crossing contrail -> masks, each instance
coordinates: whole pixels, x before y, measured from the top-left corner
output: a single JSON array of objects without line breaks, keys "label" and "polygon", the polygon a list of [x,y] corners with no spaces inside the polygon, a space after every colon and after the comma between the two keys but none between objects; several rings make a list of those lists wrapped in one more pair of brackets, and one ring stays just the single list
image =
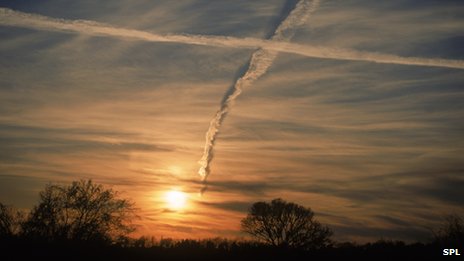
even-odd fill
[{"label": "crossing contrail", "polygon": [[279,52],[290,53],[312,58],[360,61],[379,63],[419,66],[425,66],[464,69],[464,60],[458,60],[400,56],[396,55],[322,46],[297,44],[287,42],[292,38],[294,31],[298,26],[302,25],[319,4],[319,0],[300,0],[296,6],[277,28],[273,36],[269,39],[260,39],[247,37],[241,38],[226,36],[215,36],[180,34],[168,34],[164,35],[138,30],[122,28],[87,20],[68,20],[21,12],[6,8],[0,8],[0,25],[29,28],[40,30],[76,33],[91,35],[131,39],[142,41],[176,43],[231,48],[257,49],[252,55],[249,63],[248,70],[238,79],[227,93],[222,101],[219,109],[211,121],[206,136],[206,141],[203,156],[199,162],[201,166],[199,170],[204,185],[201,191],[202,194],[206,189],[206,183],[210,170],[210,163],[213,157],[214,144],[220,127],[234,101],[240,94],[243,88],[250,84],[266,73]]},{"label": "crossing contrail", "polygon": [[152,42],[166,42],[221,47],[254,49],[261,48],[270,51],[289,53],[315,58],[360,61],[379,63],[408,65],[442,67],[464,69],[464,60],[459,60],[413,57],[406,57],[382,53],[361,51],[343,48],[337,48],[313,45],[305,45],[285,42],[279,39],[271,39],[267,40],[247,37],[241,38],[226,36],[214,36],[179,34],[170,34],[164,35],[138,30],[123,28],[119,28],[97,22],[85,20],[70,20],[47,17],[42,15],[32,14],[16,11],[6,8],[0,8],[0,25],[5,26],[11,26],[50,31],[71,32],[90,35],[123,38]]},{"label": "crossing contrail", "polygon": [[[219,109],[210,123],[209,129],[206,134],[206,141],[203,155],[199,162],[200,166],[199,173],[202,178],[203,186],[200,193],[203,194],[207,188],[207,179],[210,173],[210,164],[214,156],[213,152],[216,138],[223,121],[227,115],[236,98],[240,95],[244,87],[251,84],[265,73],[272,64],[278,53],[277,51],[260,48],[253,53],[249,62],[248,69],[242,76],[237,79],[222,101]],[[294,29],[303,24],[311,13],[318,7],[320,1],[315,1],[301,0],[276,29],[271,39],[273,41],[288,41],[293,37]]]}]

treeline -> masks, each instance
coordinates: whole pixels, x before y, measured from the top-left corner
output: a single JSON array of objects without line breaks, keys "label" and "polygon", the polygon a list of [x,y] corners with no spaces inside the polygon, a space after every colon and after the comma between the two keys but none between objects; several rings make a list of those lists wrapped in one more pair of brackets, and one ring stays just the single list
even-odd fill
[{"label": "treeline", "polygon": [[458,215],[450,215],[443,223],[441,227],[433,231],[434,240],[426,244],[422,243],[406,244],[400,241],[381,240],[369,244],[339,243],[332,240],[332,232],[329,227],[318,222],[311,209],[280,199],[276,199],[269,202],[256,202],[251,206],[247,215],[241,222],[242,230],[252,236],[253,240],[235,240],[220,238],[196,240],[189,239],[177,240],[166,238],[156,239],[152,237],[129,238],[129,234],[134,228],[132,221],[136,218],[134,204],[128,200],[119,198],[117,192],[92,182],[83,180],[67,185],[48,185],[40,194],[39,204],[26,213],[0,203],[0,260],[29,260],[33,259],[56,260],[92,260],[96,259],[129,260],[184,260],[189,259],[214,260],[306,260],[312,257],[368,257],[377,259],[398,257],[427,258],[441,256],[444,248],[457,248],[462,250],[464,239],[464,220]]},{"label": "treeline", "polygon": [[367,258],[379,259],[404,258],[425,258],[438,257],[442,255],[443,246],[435,242],[426,244],[420,243],[406,244],[400,241],[390,241],[382,240],[372,243],[363,244],[347,243],[336,243],[331,246],[315,250],[308,250],[296,248],[272,246],[261,242],[224,239],[220,238],[196,240],[188,239],[176,240],[167,238],[158,240],[154,240],[143,237],[137,239],[127,238],[123,241],[110,244],[103,244],[99,242],[69,240],[57,241],[44,241],[16,237],[0,242],[2,250],[2,260],[30,260],[34,259],[55,260],[93,260],[97,259],[126,260],[250,260],[307,260],[311,258]]}]

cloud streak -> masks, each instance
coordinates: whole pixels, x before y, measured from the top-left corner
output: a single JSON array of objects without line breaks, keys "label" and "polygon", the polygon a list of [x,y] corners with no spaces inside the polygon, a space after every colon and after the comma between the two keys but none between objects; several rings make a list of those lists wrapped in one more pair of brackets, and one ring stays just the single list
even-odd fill
[{"label": "cloud streak", "polygon": [[12,10],[7,8],[0,8],[0,25],[20,27],[51,31],[74,32],[90,35],[124,38],[129,38],[151,42],[165,42],[198,45],[220,47],[253,49],[260,48],[270,51],[290,53],[314,58],[344,60],[361,61],[390,64],[425,66],[453,68],[464,69],[464,60],[459,60],[413,57],[404,57],[395,55],[372,52],[361,51],[349,49],[297,44],[285,42],[280,39],[273,39],[267,40],[252,38],[241,38],[225,36],[213,36],[180,34],[172,34],[164,35],[138,30],[123,28],[118,28],[108,25],[92,21],[84,20],[70,20],[53,18],[35,14],[31,14]]},{"label": "cloud streak", "polygon": [[[252,54],[247,70],[242,76],[237,79],[231,89],[226,95],[221,103],[220,109],[216,113],[214,117],[211,121],[206,136],[206,140],[203,155],[199,162],[200,168],[198,172],[202,179],[204,185],[201,191],[202,195],[207,188],[207,179],[210,173],[210,164],[214,156],[213,151],[216,138],[223,121],[237,97],[240,95],[244,87],[251,84],[260,77],[265,74],[275,59],[278,53],[272,50],[268,50],[260,48]],[[270,40],[277,41],[289,41],[293,36],[295,28],[303,24],[311,13],[318,7],[320,1],[311,1],[301,0],[277,28]]]}]

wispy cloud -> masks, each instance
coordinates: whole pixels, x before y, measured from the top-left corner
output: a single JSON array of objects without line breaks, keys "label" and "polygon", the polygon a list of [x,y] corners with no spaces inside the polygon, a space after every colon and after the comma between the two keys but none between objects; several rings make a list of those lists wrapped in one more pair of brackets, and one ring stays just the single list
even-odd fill
[{"label": "wispy cloud", "polygon": [[[206,136],[206,141],[203,155],[199,162],[201,166],[199,170],[200,175],[205,184],[201,192],[202,194],[207,188],[207,179],[210,173],[210,164],[213,158],[214,145],[221,126],[231,107],[244,88],[252,83],[265,74],[277,56],[276,52],[263,49],[259,49],[253,53],[248,65],[248,69],[235,82],[231,88],[226,94],[222,100],[220,108],[216,113],[214,117],[211,121]],[[301,0],[282,22],[277,28],[271,40],[288,41],[293,37],[294,31],[297,27],[302,25],[313,11],[318,7],[320,1],[311,1]]]},{"label": "wispy cloud", "polygon": [[32,28],[43,30],[48,30],[78,32],[83,34],[131,38],[145,41],[156,42],[164,42],[236,48],[262,48],[273,51],[291,53],[316,58],[346,60],[365,61],[379,63],[441,67],[464,69],[464,61],[460,60],[452,60],[433,58],[409,57],[403,57],[395,55],[346,49],[317,46],[311,46],[251,38],[237,38],[225,36],[183,35],[160,35],[138,30],[119,28],[101,24],[93,21],[56,19],[39,15],[24,13],[5,8],[0,8],[0,24],[8,26],[14,26]]},{"label": "wispy cloud", "polygon": [[[462,105],[464,75],[462,70],[437,67],[403,66],[310,57],[302,55],[278,55],[269,68],[240,98],[222,128],[213,164],[214,174],[209,180],[208,196],[200,198],[198,192],[202,186],[197,174],[199,157],[203,151],[205,130],[224,93],[247,68],[243,67],[254,50],[264,46],[282,19],[283,0],[260,0],[212,1],[193,0],[177,1],[141,1],[115,0],[110,3],[93,1],[23,3],[24,1],[3,1],[2,6],[29,13],[46,15],[45,20],[59,24],[61,20],[50,17],[64,17],[70,29],[52,29],[57,25],[34,28],[36,17],[6,18],[0,14],[0,144],[0,201],[26,208],[37,202],[37,194],[47,182],[68,182],[84,177],[112,187],[136,202],[143,217],[140,235],[184,237],[227,236],[239,235],[240,219],[245,216],[248,203],[281,197],[312,208],[319,220],[334,228],[336,240],[375,240],[382,236],[408,240],[424,239],[428,234],[424,226],[434,227],[443,214],[462,211],[462,179],[464,112]],[[365,0],[350,1],[323,1],[306,26],[300,27],[288,47],[357,50],[432,58],[463,59],[462,44],[463,27],[462,8],[456,1],[409,0],[376,2]],[[182,213],[164,211],[163,193],[171,189],[181,189],[189,195],[189,210]],[[149,35],[180,36],[209,45],[174,42],[158,42],[125,36],[119,28],[133,28]],[[89,19],[108,24],[96,24],[112,31],[111,35],[78,29],[79,22],[70,19]],[[272,53],[284,48],[279,41],[269,44]],[[23,24],[19,27],[5,25],[12,22]]]}]

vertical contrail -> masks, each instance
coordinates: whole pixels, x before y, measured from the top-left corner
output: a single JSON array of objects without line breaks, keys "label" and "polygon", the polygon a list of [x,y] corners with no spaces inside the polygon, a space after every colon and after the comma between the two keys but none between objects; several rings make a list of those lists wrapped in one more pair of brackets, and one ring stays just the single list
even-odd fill
[{"label": "vertical contrail", "polygon": [[[240,95],[244,87],[251,84],[265,73],[272,64],[278,53],[277,51],[260,48],[252,54],[247,71],[238,79],[227,93],[213,119],[211,120],[209,128],[206,134],[206,141],[203,155],[199,162],[201,166],[198,172],[202,178],[203,186],[201,190],[202,195],[207,188],[207,179],[210,173],[210,164],[213,158],[213,151],[216,138],[222,123],[236,98]],[[309,16],[319,5],[319,0],[302,0],[297,3],[295,7],[276,29],[270,40],[282,42],[288,41],[292,38],[297,27],[303,25]]]}]

